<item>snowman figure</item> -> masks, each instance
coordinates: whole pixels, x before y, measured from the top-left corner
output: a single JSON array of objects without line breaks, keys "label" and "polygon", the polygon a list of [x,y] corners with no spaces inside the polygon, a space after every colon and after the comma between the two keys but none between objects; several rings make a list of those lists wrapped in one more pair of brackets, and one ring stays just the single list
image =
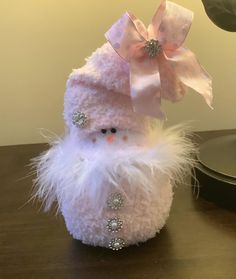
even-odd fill
[{"label": "snowman figure", "polygon": [[[169,214],[172,202],[174,184],[188,174],[194,161],[191,156],[195,151],[193,144],[184,134],[183,128],[179,127],[164,129],[157,119],[135,109],[130,92],[131,77],[130,72],[131,65],[118,54],[108,41],[90,56],[83,67],[73,71],[68,80],[65,96],[64,117],[67,128],[65,136],[53,143],[49,150],[40,155],[35,161],[37,169],[37,177],[35,183],[37,197],[44,201],[45,209],[49,209],[55,200],[58,204],[58,211],[64,216],[66,227],[72,236],[86,244],[105,247],[115,250],[153,238],[165,224]],[[148,105],[152,106],[148,100],[144,105],[148,111]],[[122,24],[119,20],[119,29]]]}]

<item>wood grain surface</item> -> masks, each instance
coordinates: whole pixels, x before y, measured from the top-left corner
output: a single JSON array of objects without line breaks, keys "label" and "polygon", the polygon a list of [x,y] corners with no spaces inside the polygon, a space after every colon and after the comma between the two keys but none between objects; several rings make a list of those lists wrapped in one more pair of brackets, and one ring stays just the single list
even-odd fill
[{"label": "wood grain surface", "polygon": [[[31,192],[33,175],[29,176],[30,170],[29,165],[30,158],[34,157],[47,148],[46,144],[35,144],[31,145],[24,145],[0,147],[0,279],[17,278],[81,278],[103,278],[128,278],[157,279],[161,278],[190,279],[200,278],[205,279],[236,279],[236,212],[226,210],[193,195],[191,187],[186,180],[186,185],[179,185],[175,191],[174,201],[170,216],[166,225],[155,238],[137,246],[132,246],[116,252],[103,248],[92,247],[84,245],[79,241],[73,240],[66,230],[63,219],[60,215],[55,216],[55,212],[45,213],[40,210],[40,204],[28,202]],[[197,138],[199,142],[217,135],[232,133],[229,131],[201,133]]]}]

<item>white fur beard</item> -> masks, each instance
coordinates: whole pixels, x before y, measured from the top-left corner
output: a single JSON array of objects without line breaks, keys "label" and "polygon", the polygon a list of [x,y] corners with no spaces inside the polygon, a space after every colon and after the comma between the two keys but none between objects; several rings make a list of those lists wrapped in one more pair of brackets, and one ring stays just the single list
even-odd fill
[{"label": "white fur beard", "polygon": [[[138,135],[134,133],[128,144],[119,142],[114,145],[103,144],[102,138],[95,146],[87,139],[79,141],[76,135],[72,133],[52,144],[51,148],[33,161],[37,171],[37,177],[35,181],[35,195],[43,201],[47,211],[54,201],[58,201],[58,207],[65,219],[66,225],[73,237],[91,245],[108,247],[112,238],[117,237],[123,239],[126,246],[144,241],[155,236],[164,225],[169,214],[173,196],[173,185],[191,171],[194,161],[192,156],[195,152],[195,148],[192,143],[184,134],[184,130],[180,126],[165,130],[154,128],[149,135]],[[124,199],[124,206],[118,210],[114,210],[108,207],[107,201],[113,193],[120,193]],[[124,223],[120,232],[111,233],[107,228],[108,220],[117,217]]]}]

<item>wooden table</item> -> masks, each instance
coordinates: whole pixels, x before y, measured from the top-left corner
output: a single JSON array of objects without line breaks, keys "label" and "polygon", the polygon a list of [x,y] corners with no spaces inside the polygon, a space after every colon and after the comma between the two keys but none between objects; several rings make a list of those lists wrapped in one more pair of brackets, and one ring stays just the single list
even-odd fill
[{"label": "wooden table", "polygon": [[[35,144],[4,147],[0,147],[0,279],[15,278],[94,278],[142,278],[195,279],[193,278],[210,279],[224,278],[223,279],[236,278],[236,212],[230,212],[193,195],[190,186],[181,185],[176,189],[173,207],[166,226],[157,237],[139,246],[132,246],[115,253],[107,249],[90,247],[72,239],[65,229],[64,222],[61,216],[54,217],[54,212],[45,214],[39,210],[39,204],[30,202],[25,205],[30,195],[32,184],[32,176],[27,176],[29,172],[27,165],[30,159],[46,148],[46,144]],[[212,137],[220,133],[203,133],[203,139]]]}]

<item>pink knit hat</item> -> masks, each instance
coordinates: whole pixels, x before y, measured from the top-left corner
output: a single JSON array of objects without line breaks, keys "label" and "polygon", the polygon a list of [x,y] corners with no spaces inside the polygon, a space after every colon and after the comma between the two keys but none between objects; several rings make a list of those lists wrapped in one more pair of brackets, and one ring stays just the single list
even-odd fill
[{"label": "pink knit hat", "polygon": [[86,64],[81,68],[75,70],[71,73],[67,82],[67,89],[65,94],[64,113],[64,117],[66,124],[70,130],[76,129],[80,133],[86,134],[97,131],[103,128],[115,127],[121,129],[129,129],[140,132],[145,132],[149,126],[149,117],[134,112],[130,96],[129,71],[129,66],[114,50],[109,43],[105,43],[102,47],[97,49],[90,57],[86,59]]},{"label": "pink knit hat", "polygon": [[116,127],[120,129],[128,129],[145,132],[149,127],[149,116],[165,119],[165,115],[161,109],[161,100],[165,99],[174,102],[181,100],[186,92],[186,87],[190,87],[203,96],[207,104],[211,107],[212,99],[212,83],[211,78],[198,62],[194,54],[183,45],[190,28],[193,17],[192,12],[174,3],[163,0],[156,12],[147,30],[143,23],[132,14],[126,13],[106,32],[105,36],[108,42],[98,49],[87,59],[87,63],[81,68],[73,71],[68,80],[65,98],[65,106],[64,115],[66,123],[70,130],[81,131],[85,134],[97,131],[102,128]]}]

